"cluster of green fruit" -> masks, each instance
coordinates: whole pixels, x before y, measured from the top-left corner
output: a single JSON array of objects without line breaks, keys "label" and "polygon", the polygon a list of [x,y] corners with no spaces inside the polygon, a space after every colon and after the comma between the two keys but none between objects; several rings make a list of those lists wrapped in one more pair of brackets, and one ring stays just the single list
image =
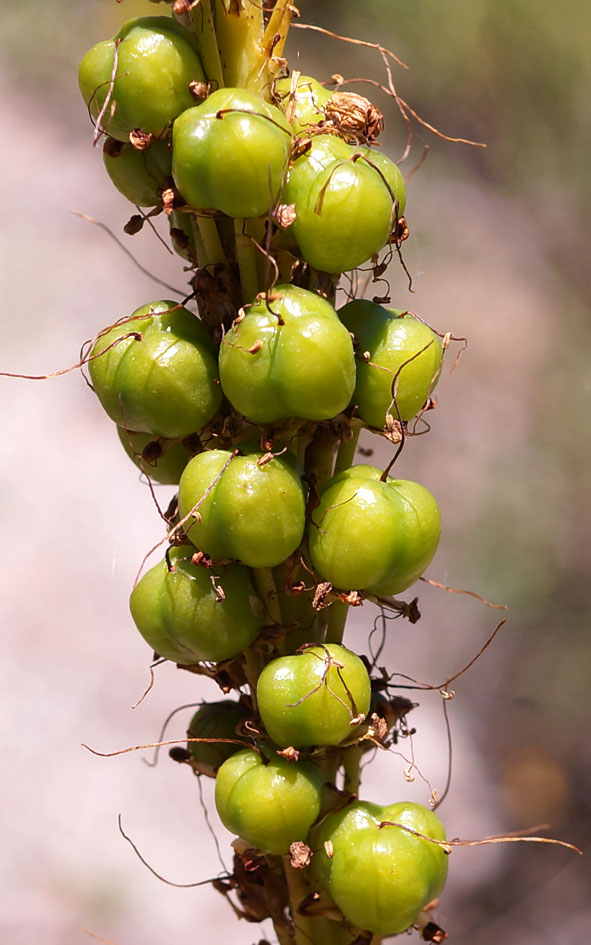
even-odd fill
[{"label": "cluster of green fruit", "polygon": [[[439,507],[428,489],[413,481],[393,479],[371,465],[351,465],[360,428],[379,434],[403,429],[427,404],[441,368],[442,346],[438,336],[413,315],[362,299],[334,308],[337,276],[369,262],[399,239],[406,187],[398,167],[373,146],[382,116],[361,96],[333,93],[310,77],[289,76],[280,55],[292,7],[284,3],[202,2],[174,4],[174,17],[147,17],[128,22],[114,39],[93,46],[80,65],[80,91],[104,139],[104,163],[114,185],[136,206],[167,213],[174,243],[189,264],[199,314],[172,300],[153,301],[98,334],[88,360],[93,387],[132,459],[155,481],[178,485],[178,504],[171,516],[167,557],[144,575],[131,593],[131,613],[139,631],[158,655],[190,668],[206,663],[215,679],[220,665],[231,666],[242,699],[202,706],[190,725],[189,760],[196,771],[216,776],[216,807],[225,826],[271,859],[288,854],[294,843],[307,843],[312,860],[304,886],[330,896],[348,933],[393,934],[409,928],[444,885],[447,867],[443,828],[434,813],[421,805],[400,802],[383,808],[337,793],[328,785],[359,756],[377,707],[366,663],[340,643],[348,602],[395,596],[416,581],[434,556],[440,536]],[[291,901],[293,943],[298,943],[299,902]]]}]

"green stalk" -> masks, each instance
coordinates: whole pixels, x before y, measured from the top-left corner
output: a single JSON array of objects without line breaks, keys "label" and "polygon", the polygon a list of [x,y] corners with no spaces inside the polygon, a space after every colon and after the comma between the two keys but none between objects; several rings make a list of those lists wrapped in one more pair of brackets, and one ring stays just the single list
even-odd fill
[{"label": "green stalk", "polygon": [[249,2],[249,0],[214,0],[216,32],[225,86],[261,91],[263,83],[260,75],[265,61],[261,46],[264,32],[264,24],[262,4]]},{"label": "green stalk", "polygon": [[209,265],[222,264],[229,268],[227,258],[220,239],[215,220],[213,217],[197,216],[197,224],[201,239],[205,252],[206,260],[205,265]]},{"label": "green stalk", "polygon": [[264,70],[262,77],[264,86],[270,87],[280,67],[279,61],[282,56],[291,22],[292,14],[291,0],[277,0],[276,4],[262,39],[262,50],[265,57]]},{"label": "green stalk", "polygon": [[211,0],[200,0],[198,6],[189,14],[192,24],[197,35],[199,50],[202,63],[207,79],[216,84],[220,88],[224,86],[224,79],[211,6]]},{"label": "green stalk", "polygon": [[362,755],[362,748],[358,745],[353,745],[344,750],[343,755],[344,779],[344,790],[356,795],[359,795],[360,781],[360,762]]},{"label": "green stalk", "polygon": [[320,488],[333,474],[333,470],[336,447],[336,443],[334,435],[327,429],[319,427],[313,440],[310,445],[306,455],[306,472],[315,474],[317,484]]},{"label": "green stalk", "polygon": [[360,421],[352,421],[352,436],[348,439],[342,442],[338,450],[334,471],[335,475],[347,469],[353,465],[354,460],[362,425]]},{"label": "green stalk", "polygon": [[280,626],[283,623],[283,619],[279,602],[279,597],[272,569],[270,568],[255,568],[252,572],[255,586],[271,619]]},{"label": "green stalk", "polygon": [[342,643],[344,631],[349,609],[349,605],[337,600],[330,607],[328,613],[328,624],[325,642],[338,644]]},{"label": "green stalk", "polygon": [[291,908],[291,913],[294,923],[295,945],[307,945],[325,940],[315,937],[314,919],[310,917],[301,915],[298,911],[298,907],[312,891],[306,882],[302,870],[294,869],[291,865],[290,858],[287,854],[283,859],[284,870],[287,884]]},{"label": "green stalk", "polygon": [[207,253],[199,225],[198,218],[190,214],[191,229],[192,228],[198,267],[201,268],[207,264]]},{"label": "green stalk", "polygon": [[257,266],[257,251],[253,243],[244,230],[244,219],[234,219],[234,231],[240,278],[242,303],[246,304],[253,301],[259,291],[259,286]]}]

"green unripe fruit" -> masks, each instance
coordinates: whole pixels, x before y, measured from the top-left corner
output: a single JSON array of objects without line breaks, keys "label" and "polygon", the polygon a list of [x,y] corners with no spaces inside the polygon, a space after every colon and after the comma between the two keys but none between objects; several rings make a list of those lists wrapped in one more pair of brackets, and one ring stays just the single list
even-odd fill
[{"label": "green unripe fruit", "polygon": [[290,285],[280,285],[274,289],[268,301],[264,296],[247,308],[245,317],[239,319],[225,335],[220,351],[220,377],[224,393],[236,409],[248,418],[260,423],[271,423],[291,417],[319,420],[329,419],[342,411],[348,405],[355,383],[355,362],[350,334],[339,320],[332,306],[315,293]]},{"label": "green unripe fruit", "polygon": [[380,482],[381,469],[360,464],[330,479],[322,492],[320,505],[314,510],[309,530],[309,546],[312,563],[323,579],[344,590],[357,590],[381,596],[390,596],[404,590],[417,580],[433,558],[439,542],[441,523],[439,508],[434,498],[426,488],[414,481],[388,479]]},{"label": "green unripe fruit", "polygon": [[266,763],[259,754],[251,750],[244,750],[233,755],[220,768],[216,777],[215,802],[220,819],[227,829],[267,853],[274,855],[286,854],[293,842],[305,840],[312,825],[320,813],[323,782],[319,769],[309,761],[291,762],[277,756]]},{"label": "green unripe fruit", "polygon": [[164,140],[154,140],[146,150],[138,150],[130,144],[125,144],[108,139],[103,150],[103,161],[110,179],[119,192],[135,205],[142,207],[153,207],[161,204],[161,194],[171,174],[172,164],[172,153],[169,143]]},{"label": "green unripe fruit", "polygon": [[276,200],[287,165],[291,131],[281,111],[263,100],[255,93],[248,90],[225,88],[212,93],[202,104],[186,110],[175,122],[173,130],[173,175],[177,188],[190,206],[196,209],[215,209],[235,218],[249,218],[266,215]]},{"label": "green unripe fruit", "polygon": [[230,452],[222,450],[207,451],[194,457],[184,470],[179,489],[179,509],[185,533],[193,544],[216,560],[236,559],[252,567],[274,567],[294,552],[302,539],[305,522],[305,494],[294,459],[288,456],[276,457],[262,463],[264,455],[254,447],[242,446],[242,455],[233,456]]},{"label": "green unripe fruit", "polygon": [[206,81],[199,57],[193,45],[190,34],[170,17],[139,17],[126,23],[113,39],[98,43],[86,54],[80,65],[78,78],[81,92],[94,120],[98,119],[110,89],[115,59],[117,55],[117,67],[115,80],[110,98],[101,120],[101,125],[108,135],[120,141],[127,141],[130,132],[136,128],[160,138],[170,124],[181,112],[195,104],[189,83]]},{"label": "green unripe fruit", "polygon": [[386,244],[404,204],[404,181],[398,168],[386,157],[366,147],[354,147],[333,136],[320,136],[313,139],[311,149],[296,160],[290,171],[283,202],[295,205],[295,220],[290,229],[298,244],[303,257],[313,268],[334,274],[351,270],[365,263]]},{"label": "green unripe fruit", "polygon": [[[298,133],[305,131],[312,125],[317,124],[325,118],[323,109],[331,95],[331,91],[325,88],[313,77],[302,75],[298,78],[294,97],[293,118],[293,129]],[[274,87],[279,106],[284,113],[288,113],[291,106],[290,93],[292,79],[288,77],[277,80]]]},{"label": "green unripe fruit", "polygon": [[129,319],[115,326],[99,337],[92,350],[88,367],[94,389],[105,411],[119,425],[134,431],[148,433],[167,438],[181,438],[199,430],[212,419],[221,405],[222,393],[218,378],[216,351],[202,323],[188,310],[168,299],[139,307]]},{"label": "green unripe fruit", "polygon": [[162,484],[178,484],[183,471],[189,460],[199,451],[198,444],[193,442],[188,438],[181,442],[177,442],[155,437],[145,433],[137,433],[117,427],[118,436],[126,453],[138,468],[151,479]]},{"label": "green unripe fruit", "polygon": [[249,571],[238,565],[228,565],[216,568],[213,574],[206,568],[190,563],[194,550],[190,545],[170,549],[169,558],[173,569],[169,570],[166,559],[155,566],[144,575],[133,590],[130,599],[130,611],[139,631],[146,641],[160,656],[180,664],[191,664],[202,661],[222,661],[237,655],[251,644],[260,632],[264,615],[263,606],[253,587]]},{"label": "green unripe fruit", "polygon": [[[395,826],[379,826],[385,822],[395,823],[438,841],[445,841],[445,832],[440,820],[431,810],[419,804],[404,802],[382,807],[372,803],[356,801],[342,811],[327,816],[314,837],[315,854],[313,860],[314,872],[321,884],[331,896],[347,920],[356,927],[383,935],[391,935],[404,931],[415,922],[420,911],[442,891],[447,875],[448,858],[442,846]],[[327,855],[325,843],[330,844],[331,857]]]},{"label": "green unripe fruit", "polygon": [[[359,417],[370,426],[383,430],[388,413],[396,420],[408,421],[417,414],[429,397],[437,382],[442,362],[442,346],[440,340],[429,327],[401,310],[390,310],[367,300],[354,300],[338,311],[338,315],[355,338],[357,345],[357,381],[352,403],[357,404]],[[396,406],[393,402],[394,383],[396,388]]]},{"label": "green unripe fruit", "polygon": [[241,749],[236,729],[249,715],[248,709],[240,703],[228,699],[217,702],[203,704],[194,715],[187,730],[187,737],[192,738],[215,739],[234,739],[234,742],[212,741],[189,741],[187,745],[193,767],[201,774],[214,778],[220,766],[230,757]]},{"label": "green unripe fruit", "polygon": [[348,649],[338,644],[310,647],[295,655],[280,657],[267,664],[260,675],[257,686],[257,703],[263,723],[271,739],[281,747],[303,747],[315,745],[338,745],[354,731],[354,720],[366,715],[370,704],[370,680],[363,661]]}]

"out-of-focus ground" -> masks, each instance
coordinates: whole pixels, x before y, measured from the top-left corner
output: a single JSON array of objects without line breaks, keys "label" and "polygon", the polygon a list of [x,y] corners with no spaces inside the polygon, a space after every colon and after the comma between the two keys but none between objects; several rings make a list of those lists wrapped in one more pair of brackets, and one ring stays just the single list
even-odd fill
[{"label": "out-of-focus ground", "polygon": [[[589,846],[589,612],[586,528],[589,495],[587,273],[584,254],[589,188],[581,157],[589,130],[588,68],[581,50],[590,15],[582,2],[560,7],[540,1],[369,2],[362,5],[301,3],[304,19],[395,48],[413,67],[394,72],[400,95],[444,131],[489,141],[487,153],[440,141],[416,126],[412,165],[428,142],[432,153],[408,188],[412,236],[404,249],[416,293],[410,296],[400,268],[390,272],[392,305],[416,310],[438,329],[469,337],[469,347],[454,375],[442,377],[430,435],[410,441],[396,467],[399,476],[423,481],[438,496],[444,520],[443,542],[427,576],[510,605],[510,621],[474,667],[452,685],[457,695],[448,705],[453,735],[453,781],[440,812],[450,836],[471,839],[551,822],[551,835]],[[92,940],[81,928],[119,945],[254,944],[273,931],[239,922],[209,885],[187,890],[162,884],[145,869],[117,832],[117,815],[154,868],[176,883],[198,882],[222,869],[203,818],[195,780],[163,755],[156,769],[146,767],[147,752],[101,760],[80,748],[81,741],[105,751],[156,740],[163,718],[176,706],[218,696],[214,686],[166,665],[157,668],[156,686],[139,708],[131,709],[148,681],[149,651],[134,629],[126,607],[129,590],[143,555],[163,534],[153,503],[78,372],[44,382],[2,378],[0,454],[3,744],[0,937],[13,945],[75,945]],[[124,313],[163,294],[100,230],[69,214],[81,210],[120,230],[132,209],[109,187],[75,85],[75,66],[90,44],[113,33],[125,15],[162,12],[150,3],[33,1],[1,6],[3,170],[0,265],[3,303],[0,370],[41,375],[76,363],[80,343]],[[558,847],[509,844],[454,850],[439,918],[455,945],[574,945],[589,933],[587,862]],[[392,622],[380,664],[436,685],[472,659],[503,614],[467,598],[420,586],[422,620],[415,626]],[[294,30],[290,61],[319,75],[384,75],[379,56]],[[415,758],[421,772],[441,793],[446,780],[447,746],[440,695],[425,693],[413,715]],[[420,776],[406,784],[403,758],[382,754],[366,772],[363,796],[385,803],[408,796],[427,802],[430,790]],[[149,232],[125,241],[144,266],[184,292],[186,275]],[[345,642],[363,651],[375,615],[356,612]],[[399,155],[404,147],[404,124],[388,104],[389,154]],[[209,782],[202,786],[227,864],[229,837],[217,823]],[[183,734],[189,709],[170,725],[171,738]],[[377,461],[386,463],[391,451],[378,444]],[[164,505],[171,490],[157,491]]]}]

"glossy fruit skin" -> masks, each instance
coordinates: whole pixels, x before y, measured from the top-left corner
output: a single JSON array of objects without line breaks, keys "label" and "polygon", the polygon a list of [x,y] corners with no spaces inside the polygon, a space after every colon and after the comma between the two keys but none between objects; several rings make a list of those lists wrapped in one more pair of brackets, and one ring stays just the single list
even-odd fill
[{"label": "glossy fruit skin", "polygon": [[220,377],[224,393],[236,409],[248,418],[260,423],[271,423],[291,417],[299,417],[311,420],[324,420],[335,416],[348,406],[355,384],[355,362],[350,334],[340,321],[330,303],[314,293],[292,285],[281,285],[274,288],[269,303],[264,297],[257,300],[225,335],[220,351]]},{"label": "glossy fruit skin", "polygon": [[185,518],[198,503],[199,520],[189,518],[183,526],[189,541],[216,560],[235,559],[252,567],[274,567],[294,552],[302,539],[305,522],[305,494],[295,460],[287,455],[274,458],[262,465],[257,464],[264,455],[255,446],[241,446],[242,454],[231,459],[231,453],[223,450],[206,451],[193,458],[184,470],[179,489],[179,507],[181,518]]},{"label": "glossy fruit skin", "polygon": [[215,209],[235,218],[250,218],[265,215],[276,199],[287,164],[291,131],[282,113],[278,108],[263,101],[256,93],[241,89],[224,88],[213,92],[202,104],[186,110],[176,121],[173,128],[173,175],[177,188],[190,206],[196,209]]},{"label": "glossy fruit skin", "polygon": [[[323,86],[314,77],[301,75],[297,81],[295,100],[293,127],[296,133],[304,132],[325,119],[323,109],[331,95],[331,91]],[[290,104],[291,77],[278,79],[273,87],[279,106],[284,113],[288,112]]]},{"label": "glossy fruit skin", "polygon": [[[309,648],[294,655],[279,657],[267,664],[260,675],[257,686],[257,703],[264,726],[272,740],[282,748],[291,746],[298,748],[316,745],[337,745],[354,732],[351,720],[361,714],[366,715],[370,704],[370,680],[363,661],[346,647],[336,644]],[[329,662],[329,657],[342,664],[342,669]]]},{"label": "glossy fruit skin", "polygon": [[223,764],[216,775],[215,804],[221,820],[226,828],[265,852],[275,855],[287,854],[291,843],[305,840],[312,825],[320,813],[323,783],[320,771],[314,764],[305,761],[291,762],[276,756],[266,764],[257,752],[248,749],[236,753]]},{"label": "glossy fruit skin", "polygon": [[117,427],[119,439],[126,453],[142,473],[151,479],[162,484],[178,485],[183,471],[188,462],[195,454],[190,442],[172,442],[144,433],[136,433]]},{"label": "glossy fruit skin", "polygon": [[139,632],[158,655],[177,663],[188,665],[203,661],[216,662],[234,657],[251,644],[260,632],[264,616],[262,604],[253,587],[249,571],[237,564],[215,568],[215,584],[222,588],[226,599],[218,600],[208,569],[190,563],[194,550],[190,545],[170,549],[169,558],[175,569],[169,572],[166,560],[161,561],[144,575],[133,590],[130,597],[130,610]]},{"label": "glossy fruit skin", "polygon": [[241,750],[236,729],[250,714],[247,708],[240,703],[228,699],[221,701],[203,704],[193,716],[187,731],[188,738],[220,738],[235,739],[237,742],[188,742],[187,746],[193,767],[201,774],[214,778],[220,766],[231,756]]},{"label": "glossy fruit skin", "polygon": [[[144,432],[168,438],[184,437],[199,430],[214,417],[222,402],[222,393],[218,378],[216,351],[204,327],[197,317],[171,300],[161,300],[141,307],[134,312],[130,319],[112,328],[98,339],[93,348],[88,366],[94,389],[105,411],[118,424],[136,432]],[[113,345],[118,340],[132,332],[140,334],[141,340],[131,337]]]},{"label": "glossy fruit skin", "polygon": [[[429,327],[401,310],[387,309],[368,300],[353,300],[338,311],[339,317],[355,337],[357,345],[357,380],[352,402],[357,405],[359,417],[372,427],[383,429],[386,422],[386,413],[390,413],[394,419],[410,420],[417,414],[432,392],[437,382],[442,360],[442,346],[440,340]],[[392,390],[394,379],[400,370],[396,383],[396,402],[400,417],[393,402]],[[362,357],[366,351],[369,355],[368,362]]]},{"label": "glossy fruit skin", "polygon": [[[405,202],[404,182],[400,171],[388,158],[366,147],[355,147],[334,136],[313,137],[311,149],[296,160],[290,171],[283,198],[285,203],[295,205],[296,218],[290,229],[298,244],[302,256],[313,268],[334,274],[351,270],[363,264],[384,247]],[[379,172],[368,161],[380,167]]]},{"label": "glossy fruit skin", "polygon": [[[438,817],[428,808],[412,802],[402,802],[383,807],[373,803],[357,801],[338,813],[328,815],[314,837],[315,854],[313,860],[315,873],[322,886],[328,891],[347,920],[359,928],[385,935],[394,934],[405,930],[414,923],[421,909],[441,893],[447,876],[448,856],[440,846],[393,826],[378,827],[384,821],[398,823],[436,840],[446,841],[444,829]],[[324,845],[329,840],[333,846],[333,856],[328,858]]]},{"label": "glossy fruit skin", "polygon": [[120,40],[117,56],[117,73],[110,102],[116,101],[115,114],[111,117],[109,104],[100,123],[109,136],[121,141],[127,141],[130,132],[136,128],[160,138],[165,133],[170,123],[182,112],[195,103],[188,85],[193,81],[206,81],[198,54],[192,43],[191,35],[170,17],[139,17],[126,23],[113,39],[101,42],[92,47],[81,62],[78,75],[80,90],[94,120],[97,120],[109,91],[114,62],[116,40]]},{"label": "glossy fruit skin", "polygon": [[153,207],[161,204],[161,193],[171,175],[172,163],[172,153],[169,143],[165,140],[155,140],[146,151],[139,151],[129,143],[123,145],[123,150],[116,156],[110,156],[108,150],[103,150],[103,162],[111,181],[120,193],[136,206],[145,207]]},{"label": "glossy fruit skin", "polygon": [[381,596],[390,596],[404,590],[417,580],[433,558],[438,545],[441,529],[440,512],[435,499],[425,487],[413,481],[388,479],[380,483],[381,469],[367,465],[353,466],[329,480],[322,492],[320,505],[314,510],[309,530],[309,547],[312,563],[323,579],[344,590],[357,590]]}]

